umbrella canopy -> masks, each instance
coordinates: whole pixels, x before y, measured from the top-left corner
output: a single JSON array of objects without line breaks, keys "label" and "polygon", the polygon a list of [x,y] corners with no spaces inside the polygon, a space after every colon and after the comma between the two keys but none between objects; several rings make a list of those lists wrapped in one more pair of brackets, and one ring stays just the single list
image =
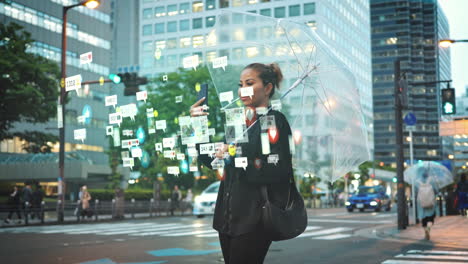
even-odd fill
[{"label": "umbrella canopy", "polygon": [[432,161],[422,161],[408,168],[404,172],[404,181],[410,184],[414,184],[416,187],[425,182],[430,183],[435,189],[439,190],[444,187],[453,183],[453,176],[451,172],[443,165],[439,163]]},{"label": "umbrella canopy", "polygon": [[284,79],[281,90],[275,93],[271,107],[275,110],[280,110],[286,115],[293,132],[290,148],[294,150],[293,159],[295,169],[298,174],[311,173],[327,181],[333,182],[370,158],[369,152],[366,125],[364,121],[359,92],[354,77],[342,61],[337,58],[332,47],[324,41],[309,27],[305,24],[247,13],[225,11],[217,16],[215,26],[206,39],[205,54],[216,54],[212,50],[219,50],[218,57],[207,57],[208,68],[226,114],[226,121],[230,127],[238,124],[237,128],[226,128],[227,135],[229,130],[236,142],[243,142],[246,129],[243,115],[247,116],[238,95],[239,77],[244,67],[251,63],[277,63],[283,71]]}]

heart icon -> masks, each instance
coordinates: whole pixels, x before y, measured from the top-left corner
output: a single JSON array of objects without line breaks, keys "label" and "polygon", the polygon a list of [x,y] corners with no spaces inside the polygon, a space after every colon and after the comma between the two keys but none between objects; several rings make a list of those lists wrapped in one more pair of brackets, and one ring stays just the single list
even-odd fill
[{"label": "heart icon", "polygon": [[297,145],[301,143],[302,139],[302,135],[301,131],[297,130],[296,129],[293,133],[293,139],[295,144]]},{"label": "heart icon", "polygon": [[275,128],[277,127],[270,127],[268,130],[268,134],[269,140],[271,144],[275,144],[278,141],[279,137],[279,133],[277,129]]},{"label": "heart icon", "polygon": [[245,113],[245,118],[247,127],[250,127],[256,120],[256,113],[255,109],[251,107],[247,107]]}]

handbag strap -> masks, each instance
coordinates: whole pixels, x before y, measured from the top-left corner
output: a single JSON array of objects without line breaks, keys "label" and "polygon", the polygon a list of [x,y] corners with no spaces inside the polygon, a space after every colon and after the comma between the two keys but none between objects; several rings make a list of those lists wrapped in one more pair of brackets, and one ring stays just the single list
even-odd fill
[{"label": "handbag strap", "polygon": [[[288,207],[290,202],[291,196],[291,188],[294,187],[295,189],[295,184],[294,177],[291,176],[290,180],[289,181],[288,198],[286,205],[286,207]],[[269,202],[267,187],[266,185],[262,185],[260,190],[263,198],[265,202]]]}]

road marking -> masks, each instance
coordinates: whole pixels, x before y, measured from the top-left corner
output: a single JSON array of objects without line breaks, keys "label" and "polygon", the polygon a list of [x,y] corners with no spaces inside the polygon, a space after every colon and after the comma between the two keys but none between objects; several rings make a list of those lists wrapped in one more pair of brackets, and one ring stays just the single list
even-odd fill
[{"label": "road marking", "polygon": [[423,261],[419,260],[415,261],[411,260],[387,260],[381,263],[384,264],[450,264],[461,263],[459,262],[455,262],[437,261]]},{"label": "road marking", "polygon": [[195,227],[195,228],[200,227],[207,226],[207,224],[195,224],[191,225],[178,226],[166,228],[161,229],[161,231],[151,232],[145,232],[134,234],[129,234],[132,236],[144,236],[157,235],[166,234],[171,232],[175,232],[172,230],[179,229],[189,229]]},{"label": "road marking", "polygon": [[384,214],[376,215],[375,218],[379,218],[390,217],[394,217],[398,214],[392,214],[394,213],[390,214]]},{"label": "road marking", "polygon": [[372,221],[366,220],[354,220],[336,219],[310,219],[307,221],[312,222],[318,222],[337,223],[343,223],[358,224],[362,223],[371,224],[385,224],[392,223],[395,221],[385,220]]},{"label": "road marking", "polygon": [[410,254],[418,253],[429,254],[434,254],[443,255],[441,254],[450,255],[467,255],[468,257],[468,251],[447,251],[429,250],[410,250],[406,252]]},{"label": "road marking", "polygon": [[435,259],[454,260],[461,260],[468,261],[468,255],[467,257],[463,256],[447,255],[430,255],[424,254],[426,255],[418,254],[400,254],[394,257],[399,258],[406,258],[425,259]]},{"label": "road marking", "polygon": [[202,230],[198,231],[184,232],[178,233],[166,234],[160,235],[163,236],[169,237],[178,236],[197,235],[201,234],[210,233],[217,233],[217,231],[213,229],[209,229],[211,230]]},{"label": "road marking", "polygon": [[90,231],[90,233],[93,233],[99,230],[99,231],[106,230],[110,230],[118,228],[122,228],[140,226],[145,226],[153,224],[151,223],[141,223],[133,224],[129,223],[126,223],[122,224],[116,224],[94,225],[89,225],[77,226],[72,228],[58,229],[44,231],[40,231],[40,233],[46,234],[61,233],[66,233],[81,232]]},{"label": "road marking", "polygon": [[196,237],[218,237],[219,235],[217,231],[216,233],[208,234],[196,235]]},{"label": "road marking", "polygon": [[350,234],[335,234],[326,236],[313,237],[313,239],[328,240],[334,240],[338,239],[347,238],[353,236]]},{"label": "road marking", "polygon": [[101,232],[95,234],[102,235],[117,235],[126,234],[135,233],[143,231],[154,231],[163,229],[176,226],[180,226],[180,224],[158,224],[158,226],[153,228],[146,228],[145,226],[143,230],[142,227],[133,228],[129,228],[126,230],[119,231]]},{"label": "road marking", "polygon": [[146,228],[149,226],[155,225],[152,223],[136,224],[132,224],[128,223],[130,224],[119,226],[114,226],[110,225],[106,227],[98,228],[87,228],[79,230],[80,229],[73,231],[68,231],[64,233],[71,234],[95,234],[103,232],[112,232],[117,230],[121,230],[129,228]]},{"label": "road marking", "polygon": [[339,228],[334,228],[322,230],[320,231],[310,232],[304,233],[298,236],[298,237],[302,237],[317,236],[326,235],[340,232],[352,230],[351,228],[345,227],[337,227]]},{"label": "road marking", "polygon": [[317,216],[323,217],[336,216],[342,215],[346,215],[349,213],[345,212],[341,212],[343,213],[334,213],[318,214]]}]

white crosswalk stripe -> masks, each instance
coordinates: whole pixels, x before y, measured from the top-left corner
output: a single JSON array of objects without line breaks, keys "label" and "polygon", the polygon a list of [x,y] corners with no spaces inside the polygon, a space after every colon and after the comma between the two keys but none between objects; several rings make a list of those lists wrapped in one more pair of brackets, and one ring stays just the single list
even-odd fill
[{"label": "white crosswalk stripe", "polygon": [[468,251],[452,251],[430,250],[410,250],[403,254],[399,254],[393,257],[393,259],[387,260],[381,263],[384,264],[445,264],[454,263],[468,262]]},{"label": "white crosswalk stripe", "polygon": [[[203,238],[207,238],[218,237],[218,232],[212,228],[210,224],[194,223],[157,223],[153,222],[147,223],[134,223],[129,222],[125,223],[114,223],[92,224],[63,225],[43,227],[28,227],[9,230],[13,233],[27,233],[52,234],[60,234],[77,235],[90,234],[102,236],[110,236],[115,235],[140,237],[151,236],[174,237],[180,237],[189,236]],[[327,240],[345,239],[353,235],[349,232],[353,229],[346,227],[325,228],[321,226],[309,225],[304,232],[298,237],[307,237],[312,239]],[[8,230],[1,230],[7,233]]]}]

